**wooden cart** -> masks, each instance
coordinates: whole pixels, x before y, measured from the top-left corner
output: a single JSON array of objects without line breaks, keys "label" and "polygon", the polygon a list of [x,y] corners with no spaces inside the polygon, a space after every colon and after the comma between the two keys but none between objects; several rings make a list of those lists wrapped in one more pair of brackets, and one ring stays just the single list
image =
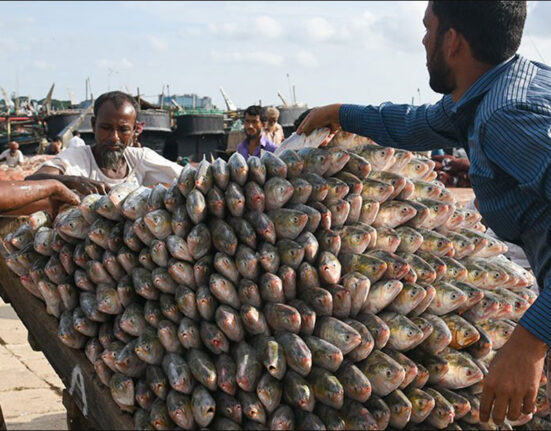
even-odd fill
[{"label": "wooden cart", "polygon": [[[67,410],[67,428],[73,430],[105,429],[116,430],[123,430],[134,429],[133,419],[129,414],[122,412],[112,399],[109,389],[102,384],[96,375],[93,367],[82,350],[76,350],[69,348],[62,343],[57,336],[58,320],[46,312],[44,303],[32,295],[21,285],[17,276],[6,267],[4,259],[0,257],[0,295],[6,303],[10,303],[27,329],[29,342],[32,348],[43,352],[45,356],[64,384],[63,403]],[[4,237],[6,233],[15,230],[26,218],[0,217],[0,236]]]}]

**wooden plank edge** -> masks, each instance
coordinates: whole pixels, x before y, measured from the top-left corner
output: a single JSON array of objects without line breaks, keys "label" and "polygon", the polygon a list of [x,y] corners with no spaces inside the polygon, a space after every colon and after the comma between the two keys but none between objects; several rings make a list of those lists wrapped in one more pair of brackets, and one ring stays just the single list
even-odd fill
[{"label": "wooden plank edge", "polygon": [[71,349],[63,344],[57,336],[58,320],[46,312],[44,303],[29,293],[20,283],[18,277],[7,268],[4,259],[0,257],[0,282],[18,316],[36,341],[42,351],[62,381],[83,414],[94,428],[120,430],[134,429],[133,417],[127,413],[122,412],[112,399],[109,389],[100,382],[92,365],[88,360],[82,350]]}]

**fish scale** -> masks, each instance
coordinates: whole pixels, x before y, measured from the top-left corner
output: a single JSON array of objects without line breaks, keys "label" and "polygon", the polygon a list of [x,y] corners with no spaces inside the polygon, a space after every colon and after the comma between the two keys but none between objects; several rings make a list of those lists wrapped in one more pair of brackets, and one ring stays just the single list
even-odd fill
[{"label": "fish scale", "polygon": [[[30,217],[28,224],[7,235],[3,249],[8,266],[19,275],[25,288],[45,301],[49,313],[60,317],[58,337],[68,348],[83,349],[120,409],[134,413],[136,426],[237,429],[291,429],[396,428],[443,429],[455,419],[475,426],[478,419],[479,385],[488,364],[534,298],[527,287],[534,283],[533,275],[503,257],[506,245],[485,235],[478,212],[457,207],[451,194],[433,177],[433,163],[404,150],[385,149],[372,143],[350,148],[283,149],[279,157],[269,153],[246,160],[236,152],[229,160],[203,160],[196,168],[188,165],[169,187],[118,186],[108,197],[90,195],[77,207],[66,208],[53,221],[40,212]],[[551,425],[538,415],[526,427]]]}]

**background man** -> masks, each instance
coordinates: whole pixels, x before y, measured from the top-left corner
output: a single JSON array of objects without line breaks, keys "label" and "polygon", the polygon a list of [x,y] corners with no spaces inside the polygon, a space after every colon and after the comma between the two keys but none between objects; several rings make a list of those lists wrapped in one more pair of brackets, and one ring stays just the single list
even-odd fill
[{"label": "background man", "polygon": [[61,138],[57,137],[55,138],[54,138],[53,142],[48,145],[45,151],[46,156],[47,155],[55,155],[59,154],[62,150],[63,148],[63,144]]},{"label": "background man", "polygon": [[21,151],[18,149],[19,147],[18,143],[12,140],[9,144],[9,148],[0,153],[0,160],[6,160],[7,165],[10,167],[15,167],[22,164],[24,160],[24,157]]},{"label": "background man", "polygon": [[245,157],[247,160],[250,154],[259,157],[265,152],[263,151],[274,152],[277,147],[263,134],[263,124],[266,120],[263,109],[257,105],[252,105],[245,110],[244,117],[244,130],[247,138],[237,146],[237,151]]},{"label": "background man", "polygon": [[131,180],[143,185],[153,185],[160,182],[169,183],[179,176],[182,167],[164,158],[151,149],[131,147],[135,134],[137,110],[137,104],[133,97],[119,91],[114,91],[101,95],[95,102],[92,123],[95,139],[95,145],[67,149],[56,157],[46,162],[32,175],[27,178],[32,180],[41,179],[57,179],[69,187],[83,194],[98,193],[107,193],[111,187],[127,180]]},{"label": "background man", "polygon": [[264,130],[266,136],[275,146],[279,146],[283,142],[284,138],[284,132],[282,126],[278,122],[279,117],[280,113],[278,109],[274,107],[267,107],[266,110],[266,118],[267,124]]},{"label": "background man", "polygon": [[84,146],[86,145],[84,140],[80,137],[80,133],[78,130],[74,130],[76,131],[73,131],[73,136],[68,142],[66,148],[73,148],[77,147]]},{"label": "background man", "polygon": [[446,95],[435,105],[414,106],[385,103],[380,106],[330,105],[312,110],[297,131],[308,133],[322,125],[371,137],[376,143],[412,150],[426,150],[463,146],[471,159],[470,177],[479,205],[479,209],[486,222],[499,237],[523,247],[542,289],[538,298],[521,319],[509,340],[498,352],[491,364],[485,380],[479,415],[483,422],[488,421],[493,404],[492,418],[500,425],[506,416],[513,421],[522,413],[528,414],[533,412],[547,347],[551,342],[551,133],[551,68],[515,55],[521,40],[526,14],[526,3],[522,1],[435,1],[428,4],[423,22],[427,30],[422,42],[426,50],[431,89]]},{"label": "background man", "polygon": [[145,127],[145,123],[146,122],[142,121],[141,122],[137,122],[136,127],[135,133],[133,138],[131,146],[136,147],[140,147],[142,146],[140,142],[139,141],[141,134],[142,134]]}]

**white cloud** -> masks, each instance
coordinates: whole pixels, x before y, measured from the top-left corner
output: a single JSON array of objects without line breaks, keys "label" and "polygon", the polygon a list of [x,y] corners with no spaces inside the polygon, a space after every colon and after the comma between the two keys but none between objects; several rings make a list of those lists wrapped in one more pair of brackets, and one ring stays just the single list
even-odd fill
[{"label": "white cloud", "polygon": [[53,70],[55,69],[55,65],[43,60],[34,60],[33,62],[33,66],[40,70]]},{"label": "white cloud", "polygon": [[408,53],[414,52],[418,50],[422,52],[422,46],[421,41],[423,34],[421,21],[411,16],[402,16],[398,17],[389,15],[378,18],[371,28],[372,33],[378,37],[382,38],[383,43],[396,50]]},{"label": "white cloud", "polygon": [[336,32],[331,23],[324,18],[320,17],[315,17],[305,20],[305,29],[308,37],[314,42],[323,42],[329,40],[335,36]]},{"label": "white cloud", "polygon": [[298,64],[307,67],[316,67],[320,64],[319,63],[316,57],[312,52],[304,50],[300,50],[295,54],[294,59]]},{"label": "white cloud", "polygon": [[216,61],[234,63],[249,63],[266,65],[277,66],[284,63],[284,58],[280,55],[269,52],[262,51],[244,52],[225,52],[213,51],[210,56]]},{"label": "white cloud", "polygon": [[193,37],[202,35],[201,34],[201,30],[199,28],[195,27],[187,27],[178,32],[180,33],[178,34],[185,36],[185,37],[189,36],[193,36]]},{"label": "white cloud", "polygon": [[160,52],[164,52],[168,51],[168,41],[163,38],[153,35],[147,35],[147,38],[149,42],[153,49]]},{"label": "white cloud", "polygon": [[261,16],[256,18],[255,22],[256,32],[260,35],[269,38],[275,38],[279,37],[282,33],[282,27],[277,20],[271,17],[267,16]]},{"label": "white cloud", "polygon": [[0,53],[16,53],[24,50],[28,50],[28,46],[20,41],[8,36],[0,36]]},{"label": "white cloud", "polygon": [[132,62],[125,57],[121,58],[123,59],[117,60],[105,59],[103,58],[97,61],[97,67],[104,69],[112,69],[116,71],[123,69],[130,69],[134,66]]},{"label": "white cloud", "polygon": [[255,39],[264,38],[273,39],[278,37],[283,33],[283,29],[279,22],[273,18],[268,16],[261,16],[254,19],[253,23],[249,22],[225,22],[219,23],[213,22],[208,24],[208,28],[213,34],[229,37],[244,39]]},{"label": "white cloud", "polygon": [[243,37],[247,35],[248,31],[244,27],[240,26],[235,23],[225,22],[220,24],[216,23],[209,23],[208,27],[211,32],[217,35],[227,36],[232,37]]}]

